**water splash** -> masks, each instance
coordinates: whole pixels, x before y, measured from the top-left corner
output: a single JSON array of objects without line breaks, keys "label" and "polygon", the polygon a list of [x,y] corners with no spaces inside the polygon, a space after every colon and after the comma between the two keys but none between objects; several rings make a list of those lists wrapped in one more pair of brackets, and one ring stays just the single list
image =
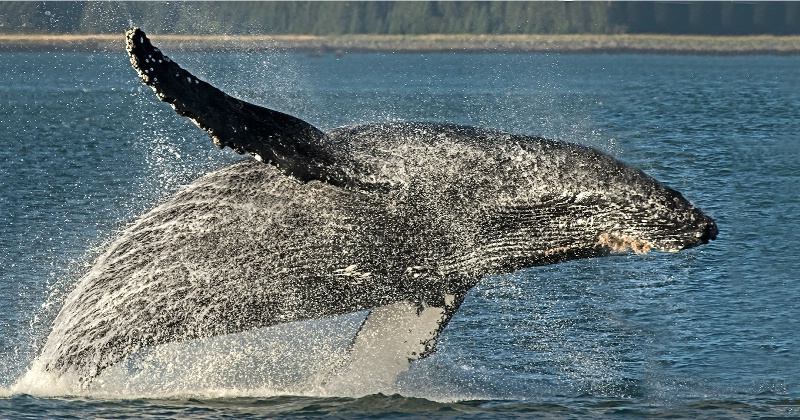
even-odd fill
[{"label": "water splash", "polygon": [[266,397],[279,395],[357,397],[378,393],[391,394],[398,392],[397,386],[386,387],[384,382],[371,382],[371,378],[382,376],[366,367],[347,370],[348,377],[343,380],[336,379],[341,367],[346,361],[348,347],[366,314],[361,312],[325,319],[293,323],[228,335],[173,343],[142,349],[104,371],[94,380],[90,389],[83,388],[74,371],[59,375],[47,370],[42,361],[38,361],[11,387],[0,391],[0,395],[28,394],[42,397],[81,396],[116,399],[197,397],[210,398],[233,397]]}]

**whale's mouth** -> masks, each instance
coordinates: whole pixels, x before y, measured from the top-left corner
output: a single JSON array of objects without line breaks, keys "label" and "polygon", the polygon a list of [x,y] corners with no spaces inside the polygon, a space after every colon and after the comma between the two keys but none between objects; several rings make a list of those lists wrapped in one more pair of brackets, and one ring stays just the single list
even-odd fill
[{"label": "whale's mouth", "polygon": [[662,240],[649,240],[638,238],[615,232],[606,232],[599,235],[597,239],[597,245],[607,249],[613,253],[618,253],[625,252],[630,249],[637,254],[644,254],[654,249],[672,253],[702,245],[716,239],[719,232],[718,225],[710,218],[705,215],[705,219],[701,226],[692,233]]}]

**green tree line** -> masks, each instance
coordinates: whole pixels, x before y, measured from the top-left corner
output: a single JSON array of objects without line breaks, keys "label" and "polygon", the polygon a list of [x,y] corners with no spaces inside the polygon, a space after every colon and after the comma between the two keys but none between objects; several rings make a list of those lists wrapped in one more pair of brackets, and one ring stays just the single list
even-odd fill
[{"label": "green tree line", "polygon": [[650,33],[736,35],[759,34],[800,34],[800,2],[516,2],[494,1],[463,2],[451,1],[277,2],[75,2],[68,1],[26,2],[0,1],[0,33],[96,34],[101,33],[120,33],[132,25],[141,26],[154,33],[199,34],[307,34],[321,35],[342,34],[491,34]]}]

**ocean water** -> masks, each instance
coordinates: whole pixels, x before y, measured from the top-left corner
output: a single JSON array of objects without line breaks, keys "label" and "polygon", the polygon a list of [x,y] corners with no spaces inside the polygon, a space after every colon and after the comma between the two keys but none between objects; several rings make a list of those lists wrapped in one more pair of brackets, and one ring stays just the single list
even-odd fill
[{"label": "ocean water", "polygon": [[[166,53],[197,75],[233,95],[298,116],[322,128],[379,121],[436,121],[475,125],[577,142],[598,148],[640,168],[673,187],[717,220],[720,236],[708,245],[675,254],[622,255],[535,268],[484,279],[471,293],[440,339],[438,352],[399,377],[394,392],[356,396],[290,392],[291,387],[246,388],[229,379],[222,388],[176,388],[155,373],[139,379],[153,385],[142,392],[62,393],[41,383],[17,383],[32,362],[64,297],[103,243],[133,219],[189,181],[242,157],[214,148],[206,134],[162,104],[137,79],[123,50],[116,54],[0,52],[0,126],[5,127],[0,166],[0,417],[344,417],[348,418],[455,417],[478,418],[539,417],[567,418],[609,415],[703,417],[798,416],[800,409],[800,193],[800,57],[724,57],[645,55],[473,54],[351,54],[314,57],[299,53]],[[278,372],[285,381],[302,372]]]}]

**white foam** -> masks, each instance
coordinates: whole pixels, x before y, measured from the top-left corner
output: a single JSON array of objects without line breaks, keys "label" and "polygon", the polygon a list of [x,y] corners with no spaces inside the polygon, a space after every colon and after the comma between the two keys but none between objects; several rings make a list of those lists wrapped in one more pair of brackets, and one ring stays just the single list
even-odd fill
[{"label": "white foam", "polygon": [[[366,314],[362,312],[326,319],[291,323],[234,334],[178,343],[171,343],[140,351],[103,371],[87,389],[83,389],[73,372],[59,375],[44,369],[45,362],[39,360],[11,387],[0,391],[0,396],[26,394],[41,397],[86,396],[119,399],[142,398],[166,398],[191,396],[204,398],[291,395],[320,396],[357,396],[343,386],[325,386],[325,382],[343,361],[350,343]],[[370,378],[371,372],[355,372],[353,378]],[[359,389],[359,394],[368,394],[372,390],[367,383]]]},{"label": "white foam", "polygon": [[50,397],[79,395],[86,391],[81,391],[80,387],[74,376],[69,373],[59,375],[45,370],[43,362],[37,359],[27,371],[10,387],[6,390],[10,395],[25,394],[40,397]]}]

